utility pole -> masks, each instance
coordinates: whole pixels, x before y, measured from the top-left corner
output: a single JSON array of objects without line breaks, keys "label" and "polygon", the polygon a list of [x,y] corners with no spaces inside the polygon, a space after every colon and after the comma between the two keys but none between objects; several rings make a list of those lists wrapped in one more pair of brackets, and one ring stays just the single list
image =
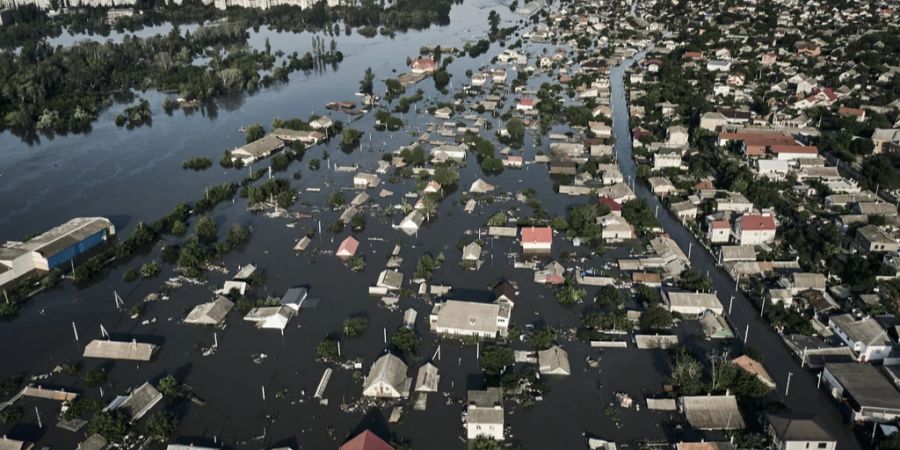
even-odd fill
[{"label": "utility pole", "polygon": [[749,331],[749,322],[746,326],[743,340],[743,344],[746,345],[747,343]]},{"label": "utility pole", "polygon": [[731,295],[729,303],[729,306],[728,313],[730,317],[732,313],[733,302],[734,298],[734,295]]},{"label": "utility pole", "polygon": [[789,394],[790,383],[793,373],[789,371],[788,375],[785,392],[785,396],[786,398]]}]

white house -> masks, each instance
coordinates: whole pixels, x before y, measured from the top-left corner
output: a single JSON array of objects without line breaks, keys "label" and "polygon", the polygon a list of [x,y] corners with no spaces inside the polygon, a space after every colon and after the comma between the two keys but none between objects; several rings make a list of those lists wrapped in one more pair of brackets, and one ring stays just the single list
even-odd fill
[{"label": "white house", "polygon": [[772,242],[775,240],[777,227],[773,216],[753,214],[744,214],[735,221],[734,230],[734,239],[740,245],[758,245]]},{"label": "white house", "polygon": [[405,398],[409,396],[412,381],[411,377],[406,376],[408,368],[406,364],[399,358],[389,353],[386,353],[375,361],[364,381],[363,396],[373,398]]},{"label": "white house", "polygon": [[676,152],[669,153],[656,153],[653,157],[653,170],[659,170],[667,168],[680,168],[682,164],[682,155]]},{"label": "white house", "polygon": [[552,229],[549,227],[532,227],[521,228],[521,243],[523,251],[536,252],[550,252],[552,247]]},{"label": "white house", "polygon": [[596,219],[597,223],[601,226],[601,237],[604,242],[621,242],[625,240],[634,239],[635,235],[633,227],[621,216],[610,213]]},{"label": "white house", "polygon": [[425,216],[421,213],[419,211],[413,210],[403,219],[397,227],[398,228],[408,235],[411,236],[415,235],[421,226],[425,219]]},{"label": "white house", "polygon": [[766,414],[766,420],[768,424],[768,430],[772,443],[770,447],[773,450],[835,450],[836,442],[829,432],[818,423],[813,415],[801,415],[789,413]]},{"label": "white house", "polygon": [[435,303],[430,316],[430,325],[433,332],[440,334],[462,336],[473,336],[490,339],[507,335],[513,303],[509,301],[501,300],[489,303],[455,300],[448,300],[442,303]]},{"label": "white house", "polygon": [[468,405],[466,413],[466,419],[467,439],[472,440],[482,437],[500,441],[504,440],[504,412],[502,402],[502,391],[494,386],[483,391],[468,391]]},{"label": "white house", "polygon": [[714,244],[720,244],[729,242],[731,234],[731,224],[726,220],[714,220],[708,224],[707,239]]},{"label": "white house", "polygon": [[850,314],[841,314],[829,317],[829,326],[856,355],[860,362],[881,361],[891,353],[892,343],[886,332],[875,319],[868,317],[857,320]]}]

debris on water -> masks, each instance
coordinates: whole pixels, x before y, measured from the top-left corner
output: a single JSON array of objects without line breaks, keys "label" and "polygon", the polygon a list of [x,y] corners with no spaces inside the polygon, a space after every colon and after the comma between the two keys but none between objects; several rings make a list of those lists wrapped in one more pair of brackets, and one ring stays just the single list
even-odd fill
[{"label": "debris on water", "polygon": [[627,394],[623,393],[619,392],[621,393],[616,393],[616,397],[618,401],[620,406],[624,408],[629,408],[631,407],[633,403],[633,399],[629,396]]},{"label": "debris on water", "polygon": [[255,364],[260,364],[266,359],[267,359],[268,355],[264,353],[254,353],[252,354],[251,355],[251,361]]}]

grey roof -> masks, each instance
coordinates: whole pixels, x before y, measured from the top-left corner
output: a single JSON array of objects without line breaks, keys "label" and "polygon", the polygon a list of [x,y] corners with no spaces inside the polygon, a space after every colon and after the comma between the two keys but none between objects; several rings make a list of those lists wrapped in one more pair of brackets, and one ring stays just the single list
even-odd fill
[{"label": "grey roof", "polygon": [[99,358],[129,360],[146,361],[150,360],[157,349],[156,345],[145,343],[104,340],[94,339],[84,349],[83,356],[89,358]]},{"label": "grey roof", "polygon": [[77,450],[102,450],[106,448],[108,444],[107,440],[99,434],[94,434],[77,445]]},{"label": "grey roof", "polygon": [[765,415],[767,420],[778,440],[782,442],[791,441],[834,441],[833,437],[815,420],[815,416],[786,413],[776,413]]},{"label": "grey roof", "polygon": [[255,158],[264,157],[284,146],[284,142],[272,134],[268,134],[261,138],[245,145],[234,151],[245,153]]},{"label": "grey roof", "polygon": [[134,390],[120,403],[113,409],[121,410],[132,422],[138,420],[142,417],[164,397],[150,382],[146,382]]},{"label": "grey roof", "polygon": [[886,232],[879,227],[872,225],[866,225],[859,228],[857,232],[861,238],[865,239],[868,243],[887,244],[896,244],[897,242]]},{"label": "grey roof", "polygon": [[743,246],[737,245],[735,246],[722,246],[720,250],[721,254],[721,262],[736,261],[757,261],[757,255],[754,246],[750,245]]},{"label": "grey roof", "polygon": [[112,223],[108,219],[100,217],[84,217],[80,218],[75,218],[67,222],[30,239],[23,244],[22,247],[29,250],[38,252],[47,257],[55,254],[65,249],[82,241],[88,237],[102,230],[112,228]]},{"label": "grey roof", "polygon": [[504,424],[504,413],[502,408],[498,407],[476,407],[474,408],[470,408],[467,413],[467,422],[474,424]]},{"label": "grey roof", "polygon": [[825,368],[844,388],[857,404],[863,407],[872,408],[900,410],[900,394],[891,382],[873,366],[856,362],[835,362],[825,364]]},{"label": "grey roof", "polygon": [[793,280],[792,287],[796,289],[810,289],[825,290],[827,281],[826,277],[822,274],[818,273],[812,273],[796,272],[792,274]]},{"label": "grey roof", "polygon": [[420,367],[417,373],[415,391],[420,392],[437,392],[438,389],[439,375],[437,367],[429,362]]},{"label": "grey roof", "polygon": [[888,346],[892,344],[886,332],[874,318],[868,317],[857,320],[850,314],[841,314],[830,317],[830,320],[846,334],[852,341],[862,343],[866,345],[877,345]]},{"label": "grey roof", "polygon": [[548,349],[540,351],[538,352],[539,372],[546,374],[554,374],[567,375],[571,374],[571,370],[568,355],[566,351],[557,345],[555,345]]},{"label": "grey roof", "polygon": [[308,295],[308,289],[304,287],[295,287],[287,290],[283,296],[281,300],[283,305],[287,305],[290,304],[295,305],[299,305],[302,301],[306,299]]},{"label": "grey roof", "polygon": [[449,300],[443,303],[438,303],[433,307],[432,314],[437,316],[436,326],[440,328],[462,329],[487,333],[497,333],[497,318],[500,311],[499,305],[495,303],[483,303],[453,300]]},{"label": "grey roof", "polygon": [[253,274],[257,268],[254,264],[248,264],[243,266],[233,278],[234,280],[241,281],[247,281]]},{"label": "grey roof", "polygon": [[185,323],[207,325],[216,325],[222,322],[234,306],[234,302],[223,296],[218,296],[215,301],[201,304],[194,307],[184,320]]},{"label": "grey roof", "polygon": [[685,396],[679,398],[679,403],[689,422],[693,428],[703,430],[743,429],[745,425],[738,407],[736,397],[732,395],[724,395],[720,396]]},{"label": "grey roof", "polygon": [[477,260],[480,256],[482,248],[478,243],[473,241],[465,246],[462,253],[462,260]]},{"label": "grey roof", "polygon": [[502,405],[502,389],[495,387],[490,387],[484,390],[471,390],[467,391],[467,403],[470,405],[484,408],[488,408],[500,405]]},{"label": "grey roof", "polygon": [[383,270],[380,274],[377,282],[378,286],[393,289],[398,289],[402,286],[403,280],[403,274],[396,270]]},{"label": "grey roof", "polygon": [[402,394],[408,394],[411,379],[406,376],[408,366],[399,358],[389,353],[387,353],[376,360],[365,379],[364,386],[364,392],[375,384],[383,382],[391,386],[398,392]]},{"label": "grey roof", "polygon": [[690,292],[684,292],[666,291],[665,296],[668,304],[670,308],[687,307],[701,307],[709,309],[719,309],[723,308],[716,295],[712,293]]}]

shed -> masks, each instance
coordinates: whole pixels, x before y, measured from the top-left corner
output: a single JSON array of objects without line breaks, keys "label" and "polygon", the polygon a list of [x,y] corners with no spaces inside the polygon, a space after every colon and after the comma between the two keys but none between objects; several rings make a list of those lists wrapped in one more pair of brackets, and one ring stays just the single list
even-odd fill
[{"label": "shed", "polygon": [[439,375],[437,367],[429,362],[420,367],[417,374],[415,392],[438,392]]},{"label": "shed", "polygon": [[215,301],[201,304],[194,307],[187,316],[184,321],[186,323],[200,325],[217,325],[223,322],[228,314],[234,307],[234,303],[226,297],[222,296],[218,296]]}]

